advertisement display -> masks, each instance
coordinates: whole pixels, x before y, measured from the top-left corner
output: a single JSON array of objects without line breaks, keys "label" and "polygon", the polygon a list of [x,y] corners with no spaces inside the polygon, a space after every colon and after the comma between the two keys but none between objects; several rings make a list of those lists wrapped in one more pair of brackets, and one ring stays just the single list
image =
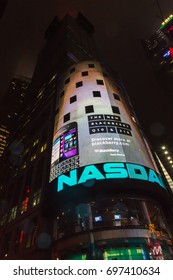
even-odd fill
[{"label": "advertisement display", "polygon": [[58,113],[55,117],[55,122],[50,175],[50,182],[57,178],[57,191],[62,191],[65,185],[70,187],[87,182],[89,180],[101,180],[121,178],[129,178],[147,181],[158,184],[158,186],[164,187],[160,174],[146,140],[142,135],[126,97],[114,80],[102,67],[98,62],[85,61],[74,65],[72,70],[68,69],[61,80],[57,93],[57,100],[56,109]]}]

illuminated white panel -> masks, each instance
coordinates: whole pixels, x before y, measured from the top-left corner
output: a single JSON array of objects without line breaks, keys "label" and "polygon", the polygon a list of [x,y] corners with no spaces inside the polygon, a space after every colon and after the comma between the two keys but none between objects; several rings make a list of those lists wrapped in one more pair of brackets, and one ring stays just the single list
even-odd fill
[{"label": "illuminated white panel", "polygon": [[[124,99],[124,95],[116,85],[115,81],[108,75],[103,75],[103,70],[99,63],[94,61],[85,61],[74,65],[68,69],[62,78],[57,91],[57,101],[56,108],[59,112],[55,119],[51,167],[50,180],[51,181],[60,175],[76,168],[92,164],[100,164],[108,162],[113,162],[132,163],[145,166],[154,170],[159,173],[147,143],[143,138],[136,123],[132,117],[126,100]],[[65,140],[65,136],[69,134],[70,139]],[[70,73],[70,68],[75,68],[74,72]],[[83,76],[82,72],[88,72]],[[95,66],[91,68],[89,64]]]}]

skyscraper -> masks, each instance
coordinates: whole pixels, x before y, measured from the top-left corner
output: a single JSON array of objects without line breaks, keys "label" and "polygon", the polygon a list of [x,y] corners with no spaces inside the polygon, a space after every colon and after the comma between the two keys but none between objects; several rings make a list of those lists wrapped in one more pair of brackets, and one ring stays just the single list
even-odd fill
[{"label": "skyscraper", "polygon": [[[171,14],[157,29],[154,34],[153,34],[148,38],[142,41],[142,44],[149,63],[150,63],[151,69],[155,76],[158,83],[161,87],[163,91],[163,97],[168,103],[172,102],[173,98],[172,90],[173,84],[173,51],[172,53],[173,47],[173,32],[172,34],[173,26],[173,17]],[[157,139],[155,138],[153,142],[155,150],[162,163],[172,179],[173,181],[173,157],[172,136],[169,132],[166,138],[164,134],[163,136]]]},{"label": "skyscraper", "polygon": [[6,162],[11,158],[11,154],[15,154],[15,161],[9,161],[10,167],[8,171],[4,167],[5,176],[1,190],[1,258],[32,259],[172,259],[171,210],[171,203],[168,188],[162,178],[159,166],[155,157],[140,127],[126,92],[117,73],[107,65],[100,62],[93,40],[94,27],[79,13],[75,19],[68,15],[60,22],[56,17],[45,33],[46,43],[39,56],[32,80],[25,103],[25,109],[21,114],[15,136],[6,154]]},{"label": "skyscraper", "polygon": [[148,38],[142,41],[143,46],[152,68],[159,83],[164,90],[170,100],[173,100],[172,90],[173,82],[172,70],[173,68],[173,17],[171,14],[152,35]]},{"label": "skyscraper", "polygon": [[0,141],[0,157],[2,157],[5,148],[8,144],[9,139],[12,135],[15,129],[16,125],[17,122],[23,107],[23,104],[25,100],[28,88],[30,84],[30,79],[25,77],[17,76],[15,76],[12,80],[6,94],[2,100],[0,110]]}]

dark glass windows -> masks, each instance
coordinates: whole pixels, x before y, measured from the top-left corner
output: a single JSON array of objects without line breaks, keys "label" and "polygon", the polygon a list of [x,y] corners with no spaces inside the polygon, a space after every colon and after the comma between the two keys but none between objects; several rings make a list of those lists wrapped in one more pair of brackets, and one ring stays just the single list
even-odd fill
[{"label": "dark glass windows", "polygon": [[88,76],[88,71],[84,71],[80,74],[82,74],[82,76]]},{"label": "dark glass windows", "polygon": [[101,97],[101,95],[100,91],[93,91],[93,97]]},{"label": "dark glass windows", "polygon": [[91,68],[95,68],[95,65],[93,64],[88,64],[88,67]]},{"label": "dark glass windows", "polygon": [[112,106],[112,109],[113,113],[120,114],[119,108],[115,106]]},{"label": "dark glass windows", "polygon": [[96,81],[98,85],[104,85],[104,84],[103,80],[97,79]]},{"label": "dark glass windows", "polygon": [[114,93],[113,92],[114,99],[121,101],[120,100],[120,98],[118,94]]},{"label": "dark glass windows", "polygon": [[70,104],[73,103],[77,101],[77,96],[75,95],[71,97],[70,100]]},{"label": "dark glass windows", "polygon": [[76,88],[83,86],[83,82],[81,81],[76,83]]},{"label": "dark glass windows", "polygon": [[86,114],[91,113],[95,112],[94,111],[94,109],[93,105],[88,105],[90,106],[85,106],[85,110]]},{"label": "dark glass windows", "polygon": [[70,120],[70,113],[66,113],[68,114],[64,115],[64,123]]}]

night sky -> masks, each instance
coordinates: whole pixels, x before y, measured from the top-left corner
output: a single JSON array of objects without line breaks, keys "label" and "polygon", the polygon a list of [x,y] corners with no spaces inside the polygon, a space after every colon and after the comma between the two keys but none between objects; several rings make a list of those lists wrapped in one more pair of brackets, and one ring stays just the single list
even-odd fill
[{"label": "night sky", "polygon": [[[163,143],[163,139],[170,138],[171,133],[173,135],[172,123],[173,117],[173,106],[159,86],[151,70],[145,55],[140,41],[150,36],[160,25],[162,21],[160,12],[156,0],[55,0],[8,0],[5,8],[4,0],[0,0],[0,12],[4,6],[5,9],[0,21],[0,97],[4,95],[8,88],[9,83],[15,74],[31,77],[35,66],[38,54],[44,43],[44,33],[47,27],[54,17],[57,16],[61,19],[69,10],[74,16],[78,10],[92,23],[95,28],[95,39],[98,50],[105,61],[118,71],[124,83],[125,87],[134,107],[140,123],[150,140]],[[164,18],[166,18],[173,13],[173,0],[159,0],[160,5]]]}]

